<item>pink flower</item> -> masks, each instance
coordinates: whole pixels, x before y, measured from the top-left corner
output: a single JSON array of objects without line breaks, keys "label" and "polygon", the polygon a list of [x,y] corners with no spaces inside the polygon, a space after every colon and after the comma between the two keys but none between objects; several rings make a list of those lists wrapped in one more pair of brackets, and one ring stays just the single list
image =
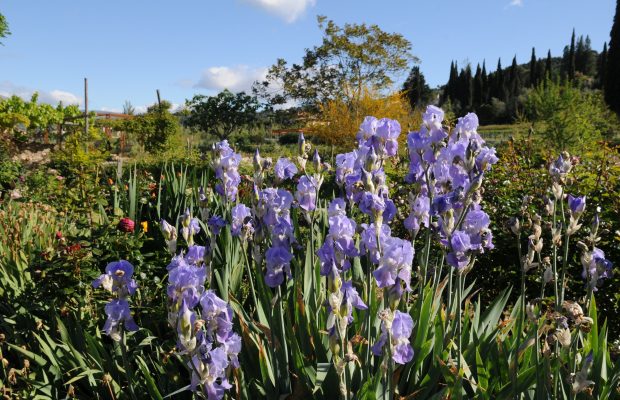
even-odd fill
[{"label": "pink flower", "polygon": [[118,228],[120,231],[125,232],[133,233],[135,228],[135,222],[129,218],[123,218],[119,221]]}]

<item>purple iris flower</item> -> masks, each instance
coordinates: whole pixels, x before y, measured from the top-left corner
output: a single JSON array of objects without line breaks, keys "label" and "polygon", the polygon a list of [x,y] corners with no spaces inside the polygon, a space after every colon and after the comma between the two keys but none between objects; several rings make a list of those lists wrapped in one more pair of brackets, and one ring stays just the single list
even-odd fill
[{"label": "purple iris flower", "polygon": [[470,241],[471,249],[476,251],[483,252],[485,248],[488,249],[493,249],[492,238],[492,234],[489,228],[490,223],[490,219],[487,213],[479,209],[472,209],[467,214],[463,222],[462,229],[469,235]]},{"label": "purple iris flower", "polygon": [[401,130],[400,124],[396,120],[392,120],[387,118],[383,118],[377,122],[376,130],[376,134],[375,136],[380,144],[379,148],[375,147],[375,151],[379,154],[383,153],[389,157],[395,156],[398,151],[398,140]]},{"label": "purple iris flower", "polygon": [[241,179],[238,169],[241,161],[241,156],[233,151],[226,140],[218,143],[214,146],[215,153],[214,166],[216,178],[222,181],[216,185],[215,189],[217,193],[221,195],[229,201],[233,201],[237,198],[238,189]]},{"label": "purple iris flower", "polygon": [[399,364],[405,364],[409,362],[413,359],[413,351],[409,339],[412,333],[413,327],[413,321],[410,315],[396,310],[393,317],[390,328],[391,339],[391,343],[388,344],[388,329],[384,320],[382,323],[382,332],[380,337],[371,348],[372,352],[377,356],[383,355],[383,347],[387,344],[391,346],[392,359]]},{"label": "purple iris flower", "polygon": [[117,262],[111,262],[106,266],[105,273],[101,275],[91,283],[94,288],[102,287],[106,290],[123,298],[134,294],[137,288],[136,282],[132,277],[134,270],[133,266],[127,260],[121,260]]},{"label": "purple iris flower", "polygon": [[452,235],[449,243],[451,251],[447,254],[446,259],[448,264],[460,270],[468,265],[470,261],[470,252],[474,249],[471,243],[471,239],[467,232],[460,230],[456,230]]},{"label": "purple iris flower", "polygon": [[203,246],[193,245],[188,247],[187,252],[184,258],[185,262],[190,265],[196,267],[200,267],[202,264],[204,259],[205,253],[208,250]]},{"label": "purple iris flower", "polygon": [[582,275],[583,278],[587,280],[590,287],[596,292],[597,287],[601,286],[605,279],[610,278],[613,274],[613,263],[609,260],[605,258],[605,254],[601,249],[594,247],[591,252],[586,252],[582,255],[581,260],[584,269]]},{"label": "purple iris flower", "polygon": [[338,154],[336,157],[336,181],[338,185],[342,186],[345,182],[346,177],[354,173],[357,156],[356,152],[349,152],[351,153]]},{"label": "purple iris flower", "polygon": [[563,151],[559,156],[549,167],[549,172],[554,181],[563,181],[568,174],[572,168],[572,163],[569,154]]},{"label": "purple iris flower", "polygon": [[374,220],[378,215],[382,215],[386,208],[386,204],[385,199],[381,196],[374,194],[370,192],[365,192],[362,196],[359,205],[361,211],[366,214],[370,216]]},{"label": "purple iris flower", "polygon": [[118,342],[121,339],[120,334],[120,324],[122,323],[125,329],[129,331],[137,331],[139,328],[131,315],[129,304],[126,299],[120,298],[110,301],[105,307],[105,311],[107,318],[103,328],[107,335],[108,335]]},{"label": "purple iris flower", "polygon": [[241,203],[234,206],[231,211],[232,222],[231,227],[231,231],[233,236],[241,236],[243,232],[246,232],[248,237],[252,234],[254,229],[251,221],[252,214],[251,210],[245,204]]},{"label": "purple iris flower", "polygon": [[213,233],[214,235],[218,235],[222,231],[220,230],[226,226],[226,222],[222,217],[215,215],[208,219],[207,223],[210,229]]},{"label": "purple iris flower", "polygon": [[[379,264],[379,249],[377,245],[377,231],[374,223],[369,225],[363,224],[362,226],[364,229],[361,234],[360,247],[360,253],[368,253],[371,261],[375,264]],[[381,247],[383,247],[386,240],[390,237],[391,231],[388,225],[382,224],[379,230],[379,239]]]},{"label": "purple iris flower", "polygon": [[456,123],[455,130],[456,132],[462,135],[464,134],[476,132],[479,125],[479,121],[477,115],[474,113],[469,113],[462,117],[458,118],[457,125]]},{"label": "purple iris flower", "polygon": [[341,271],[347,271],[350,267],[350,262],[348,258],[356,257],[358,253],[353,236],[355,235],[356,227],[355,222],[344,215],[338,214],[329,218],[329,232],[325,239],[325,241],[317,253],[321,262],[321,275],[326,276],[331,275],[334,277],[339,275]]},{"label": "purple iris flower", "polygon": [[586,204],[586,196],[578,196],[576,197],[570,194],[568,196],[568,203],[570,211],[572,215],[577,216],[581,215],[585,210]]},{"label": "purple iris flower", "polygon": [[292,179],[298,172],[298,170],[294,163],[287,158],[280,157],[276,163],[274,169],[275,175],[278,181],[283,181],[287,179]]},{"label": "purple iris flower", "polygon": [[268,286],[273,288],[277,287],[283,283],[285,276],[291,279],[290,262],[293,257],[289,250],[282,246],[276,246],[268,249],[265,255],[266,259],[266,270],[265,281]]},{"label": "purple iris flower", "polygon": [[193,308],[197,305],[204,290],[204,285],[206,278],[206,267],[198,267],[186,262],[181,256],[177,256],[177,260],[174,260],[175,265],[170,268],[170,264],[167,292],[168,296],[174,304],[180,304],[184,300],[188,307]]},{"label": "purple iris flower", "polygon": [[357,135],[357,139],[360,144],[365,142],[373,136],[375,135],[378,123],[377,118],[372,116],[366,116],[361,125],[360,126],[359,131]]},{"label": "purple iris flower", "polygon": [[464,253],[471,250],[471,246],[470,237],[466,232],[460,230],[456,230],[452,235],[450,242],[452,250],[457,253]]},{"label": "purple iris flower", "polygon": [[381,256],[378,267],[373,273],[378,287],[381,288],[392,286],[398,283],[398,279],[404,283],[407,290],[410,290],[410,279],[411,279],[414,250],[410,242],[397,238],[391,237],[386,239],[383,243]]},{"label": "purple iris flower", "polygon": [[231,333],[233,325],[232,320],[232,309],[225,301],[220,298],[211,290],[207,290],[202,296],[200,300],[202,311],[201,315],[205,322],[206,332],[208,339],[216,339],[218,342],[223,343],[227,340]]},{"label": "purple iris flower", "polygon": [[136,331],[138,328],[131,315],[127,298],[135,293],[137,286],[135,281],[132,277],[134,270],[133,266],[125,260],[109,263],[106,267],[106,272],[92,282],[94,288],[102,287],[116,296],[116,298],[110,301],[105,307],[105,311],[107,318],[103,330],[114,340],[118,342],[121,338],[120,330],[121,324],[129,331]]},{"label": "purple iris flower", "polygon": [[479,171],[486,171],[490,169],[493,164],[497,163],[498,159],[495,148],[483,147],[480,151],[476,157],[476,165]]},{"label": "purple iris flower", "polygon": [[444,117],[444,111],[440,108],[433,105],[428,105],[425,111],[422,116],[423,122],[431,129],[441,129],[441,125],[443,121]]},{"label": "purple iris flower", "polygon": [[423,194],[419,194],[411,203],[411,212],[408,217],[404,220],[404,224],[405,228],[411,232],[415,237],[420,229],[420,224],[423,223],[428,229],[429,225],[430,203],[430,198]]},{"label": "purple iris flower", "polygon": [[300,208],[307,212],[312,211],[316,208],[316,201],[318,184],[317,180],[313,177],[309,177],[304,175],[299,180],[297,187],[297,191],[295,194],[296,199],[298,202]]},{"label": "purple iris flower", "polygon": [[452,196],[448,195],[441,195],[434,198],[431,209],[433,215],[442,214],[453,208],[452,203]]},{"label": "purple iris flower", "polygon": [[394,347],[392,357],[395,362],[399,364],[405,364],[413,359],[413,350],[409,343],[409,339],[411,336],[413,328],[413,321],[410,315],[396,310],[394,314],[394,318],[392,322],[392,342]]},{"label": "purple iris flower", "polygon": [[330,203],[328,207],[328,217],[332,217],[339,216],[339,215],[346,216],[346,204],[344,199],[340,198],[334,198]]}]

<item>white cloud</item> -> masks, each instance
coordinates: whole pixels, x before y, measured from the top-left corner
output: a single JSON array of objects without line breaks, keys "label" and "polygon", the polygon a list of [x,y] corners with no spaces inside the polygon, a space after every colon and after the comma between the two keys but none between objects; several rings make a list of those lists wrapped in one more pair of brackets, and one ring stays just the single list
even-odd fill
[{"label": "white cloud", "polygon": [[523,0],[511,0],[509,4],[511,6],[515,6],[522,7],[523,5]]},{"label": "white cloud", "polygon": [[14,95],[18,96],[25,100],[29,101],[34,93],[35,91],[39,93],[38,101],[42,103],[46,103],[56,106],[61,100],[65,106],[66,105],[75,104],[80,105],[82,102],[81,98],[72,93],[56,89],[49,92],[40,90],[36,90],[29,87],[17,85],[8,81],[0,82],[0,95],[7,97]]},{"label": "white cloud", "polygon": [[48,102],[52,104],[56,104],[61,101],[62,101],[64,105],[75,104],[80,104],[82,100],[75,95],[69,92],[58,90],[54,90],[49,93],[42,92],[40,96],[42,102]]},{"label": "white cloud", "polygon": [[245,65],[237,65],[239,66],[229,67],[223,66],[211,67],[203,71],[201,79],[194,85],[195,87],[218,91],[227,89],[233,92],[250,91],[253,83],[258,80],[264,80],[267,73],[267,68],[262,67],[258,68],[252,68]]},{"label": "white cloud", "polygon": [[292,23],[304,14],[305,10],[310,7],[312,7],[316,4],[316,0],[243,0],[246,2],[254,5],[265,10],[270,13],[275,15],[282,19],[288,23]]}]

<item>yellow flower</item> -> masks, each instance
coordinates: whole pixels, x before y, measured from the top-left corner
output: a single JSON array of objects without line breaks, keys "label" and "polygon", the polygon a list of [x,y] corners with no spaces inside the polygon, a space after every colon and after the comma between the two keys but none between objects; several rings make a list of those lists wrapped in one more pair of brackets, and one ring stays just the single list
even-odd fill
[{"label": "yellow flower", "polygon": [[142,229],[145,233],[148,232],[148,221],[142,221],[141,223]]}]

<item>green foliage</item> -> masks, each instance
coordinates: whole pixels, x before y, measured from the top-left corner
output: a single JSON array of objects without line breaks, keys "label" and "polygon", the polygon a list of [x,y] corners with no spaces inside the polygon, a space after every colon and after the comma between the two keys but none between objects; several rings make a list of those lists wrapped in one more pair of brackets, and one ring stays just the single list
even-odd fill
[{"label": "green foliage", "polygon": [[528,93],[525,104],[528,117],[535,122],[535,129],[541,133],[541,138],[546,146],[557,151],[566,150],[584,149],[595,145],[598,140],[605,139],[610,140],[618,129],[617,121],[606,108],[600,93],[592,91],[585,91],[569,83],[559,84],[551,81],[547,81]]},{"label": "green foliage", "polygon": [[122,120],[115,126],[120,130],[125,132],[135,137],[147,152],[160,153],[166,149],[170,138],[174,137],[179,134],[180,128],[180,124],[177,117],[170,112],[172,105],[166,101],[162,101],[161,104],[156,104],[148,108],[146,114],[141,114],[133,118]]},{"label": "green foliage", "polygon": [[[6,99],[0,101],[0,137],[10,142],[24,142],[31,139],[36,135],[43,134],[47,139],[50,133],[55,136],[59,130],[56,128],[68,120],[74,121],[78,115],[82,114],[77,105],[70,105],[65,107],[62,103],[59,103],[56,108],[44,103],[38,103],[38,93],[35,92],[29,101],[25,101],[19,97],[14,95]],[[57,140],[62,142],[62,137],[58,137]]]},{"label": "green foliage", "polygon": [[[0,38],[5,38],[12,33],[10,31],[9,28],[8,23],[4,15],[0,13]],[[3,44],[1,40],[0,44]]]},{"label": "green foliage", "polygon": [[226,139],[231,135],[239,130],[252,125],[257,121],[257,111],[259,107],[258,100],[253,96],[247,95],[244,91],[234,94],[227,90],[225,90],[214,96],[195,95],[191,100],[186,100],[186,105],[189,109],[189,114],[186,124],[191,127],[197,128],[208,134],[216,136],[220,140]]},{"label": "green foliage", "polygon": [[314,108],[328,100],[354,101],[360,98],[367,87],[374,91],[388,88],[393,82],[393,74],[407,68],[408,62],[416,60],[411,53],[411,43],[400,34],[384,32],[378,25],[356,24],[346,24],[342,27],[323,16],[318,16],[318,26],[323,32],[322,45],[306,50],[301,64],[288,65],[286,60],[280,59],[269,70],[266,81],[255,84],[255,91],[265,98],[272,104],[282,104],[289,100],[298,101],[307,106]]},{"label": "green foliage", "polygon": [[423,107],[431,102],[432,92],[425,80],[424,76],[420,71],[419,67],[415,65],[411,70],[408,77],[403,85],[403,91],[405,92],[411,108],[412,109]]},{"label": "green foliage", "polygon": [[22,167],[20,163],[15,161],[8,160],[0,161],[0,190],[5,189],[12,189],[16,186],[16,182],[22,173]]}]

